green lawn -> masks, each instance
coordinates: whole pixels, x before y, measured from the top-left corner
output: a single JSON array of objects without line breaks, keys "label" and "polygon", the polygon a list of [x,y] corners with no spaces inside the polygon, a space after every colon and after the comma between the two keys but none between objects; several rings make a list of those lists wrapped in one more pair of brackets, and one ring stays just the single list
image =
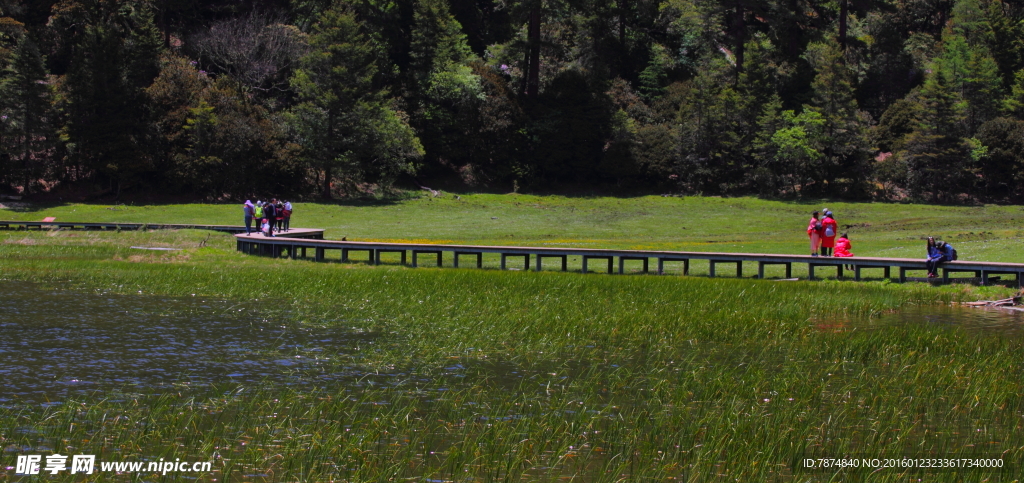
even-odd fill
[{"label": "green lawn", "polygon": [[[516,195],[444,195],[438,198],[420,196],[389,202],[338,204],[295,203],[294,227],[326,228],[326,238],[358,240],[418,241],[498,245],[564,246],[801,254],[808,252],[805,229],[812,210],[828,207],[835,213],[841,229],[849,232],[856,256],[924,257],[924,236],[942,237],[954,244],[963,260],[1024,262],[1018,247],[1024,242],[1024,206],[959,207],[904,204],[766,201],[753,198],[643,197],[622,199]],[[83,204],[66,204],[53,206],[34,206],[28,209],[0,209],[0,219],[37,220],[50,216],[62,221],[242,224],[240,205],[176,205],[118,206]]]}]

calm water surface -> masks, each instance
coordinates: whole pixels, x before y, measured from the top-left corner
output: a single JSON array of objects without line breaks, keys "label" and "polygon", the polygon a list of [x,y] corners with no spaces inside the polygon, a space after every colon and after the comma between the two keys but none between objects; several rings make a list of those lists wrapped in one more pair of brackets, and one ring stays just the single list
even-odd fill
[{"label": "calm water surface", "polygon": [[[294,322],[283,311],[261,311],[257,304],[188,297],[180,298],[145,295],[117,295],[45,288],[29,283],[0,281],[0,405],[16,401],[42,402],[113,389],[147,393],[185,386],[201,386],[223,382],[254,383],[268,380],[280,385],[326,385],[353,376],[352,357],[360,345],[372,344],[375,336],[336,328],[314,327]],[[269,309],[272,303],[260,301]]]},{"label": "calm water surface", "polygon": [[855,318],[839,320],[822,320],[816,321],[820,327],[841,330],[870,330],[890,326],[913,325],[935,328],[954,328],[958,327],[979,335],[1006,337],[1024,337],[1024,311],[984,307],[926,306],[911,306],[896,312],[868,318]]}]

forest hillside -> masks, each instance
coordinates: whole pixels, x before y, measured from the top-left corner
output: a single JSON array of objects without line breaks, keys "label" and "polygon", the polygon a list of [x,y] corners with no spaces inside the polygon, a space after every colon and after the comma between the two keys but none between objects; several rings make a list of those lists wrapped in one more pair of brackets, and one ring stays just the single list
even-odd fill
[{"label": "forest hillside", "polygon": [[754,194],[772,198],[824,197],[957,203],[1024,203],[1024,4],[995,0],[0,0],[0,195],[63,193],[92,197],[138,192],[186,195],[199,199],[235,199],[254,194],[325,198],[387,192],[397,183],[442,179],[468,190],[504,191],[586,186],[604,189],[715,195]]}]

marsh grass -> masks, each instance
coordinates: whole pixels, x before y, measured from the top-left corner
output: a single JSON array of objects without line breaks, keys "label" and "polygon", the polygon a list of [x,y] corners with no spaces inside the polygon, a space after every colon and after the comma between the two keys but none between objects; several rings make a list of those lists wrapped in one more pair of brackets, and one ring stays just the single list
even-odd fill
[{"label": "marsh grass", "polygon": [[[155,394],[126,393],[67,400],[47,406],[13,404],[0,408],[0,435],[4,445],[29,454],[42,447],[64,454],[97,454],[99,459],[134,461],[149,459],[216,460],[215,472],[200,479],[213,481],[565,481],[902,481],[923,476],[927,481],[1013,481],[1019,478],[1024,434],[1022,341],[946,327],[898,326],[866,330],[837,327],[819,321],[877,314],[914,304],[934,304],[1008,293],[1008,288],[848,282],[794,283],[721,278],[593,275],[425,269],[267,259],[238,254],[230,237],[213,237],[205,248],[197,248],[205,233],[184,231],[146,233],[0,232],[0,279],[33,281],[85,290],[226,298],[243,304],[275,299],[297,320],[312,324],[338,324],[376,337],[352,356],[363,374],[336,390],[299,391],[271,384],[182,390]],[[872,457],[1003,457],[1011,468],[1000,472],[965,470],[921,475],[911,472],[802,472],[792,462],[806,455],[836,457],[854,454]],[[180,247],[174,254],[132,251],[131,245]],[[103,475],[98,479],[131,480],[131,475]]]}]

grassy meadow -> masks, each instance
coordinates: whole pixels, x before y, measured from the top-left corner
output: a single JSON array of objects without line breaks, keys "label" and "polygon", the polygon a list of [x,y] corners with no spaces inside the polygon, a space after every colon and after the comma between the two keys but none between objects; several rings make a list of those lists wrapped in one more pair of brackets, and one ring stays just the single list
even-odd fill
[{"label": "grassy meadow", "polygon": [[[805,231],[811,211],[827,207],[835,213],[841,231],[849,231],[855,255],[924,258],[924,236],[939,236],[955,244],[962,259],[1016,262],[1024,261],[1018,248],[1024,244],[1024,206],[987,206],[967,207],[878,203],[792,202],[765,201],[754,198],[678,197],[599,198],[517,195],[445,195],[438,197],[416,195],[391,201],[338,204],[295,203],[294,227],[326,228],[326,239],[374,240],[503,245],[600,247],[607,248],[803,254],[808,251]],[[0,219],[37,221],[49,216],[64,221],[242,224],[240,204],[150,205],[146,206],[65,204],[0,209]]]},{"label": "grassy meadow", "polygon": [[[150,394],[99,394],[54,405],[0,405],[0,443],[10,449],[0,462],[13,467],[14,452],[33,447],[133,461],[149,459],[215,460],[215,471],[199,481],[982,481],[1020,481],[1024,466],[1024,345],[1020,339],[946,326],[911,324],[870,328],[846,322],[910,306],[1007,296],[1012,288],[846,281],[790,282],[730,278],[582,275],[576,273],[418,268],[260,258],[236,253],[231,236],[182,230],[141,232],[0,231],[0,280],[23,280],[95,293],[109,292],[214,297],[239,301],[274,300],[282,317],[312,326],[331,324],[375,337],[355,352],[327,354],[364,374],[342,388],[303,391],[272,385]],[[746,198],[572,198],[513,195],[448,195],[368,204],[297,204],[293,226],[327,228],[327,238],[466,243],[804,253],[808,213],[827,204],[770,202]],[[964,259],[1020,261],[1022,207],[943,207],[829,202],[841,225],[848,225],[857,255],[921,257],[924,236],[939,235],[953,242]],[[133,222],[238,224],[240,209],[233,205],[110,206],[73,205],[0,209],[0,219]],[[804,471],[793,464],[802,457],[1003,457],[1003,471],[965,470]],[[160,475],[108,475],[95,480],[161,480]],[[173,253],[130,250],[139,245],[183,248]]]}]

